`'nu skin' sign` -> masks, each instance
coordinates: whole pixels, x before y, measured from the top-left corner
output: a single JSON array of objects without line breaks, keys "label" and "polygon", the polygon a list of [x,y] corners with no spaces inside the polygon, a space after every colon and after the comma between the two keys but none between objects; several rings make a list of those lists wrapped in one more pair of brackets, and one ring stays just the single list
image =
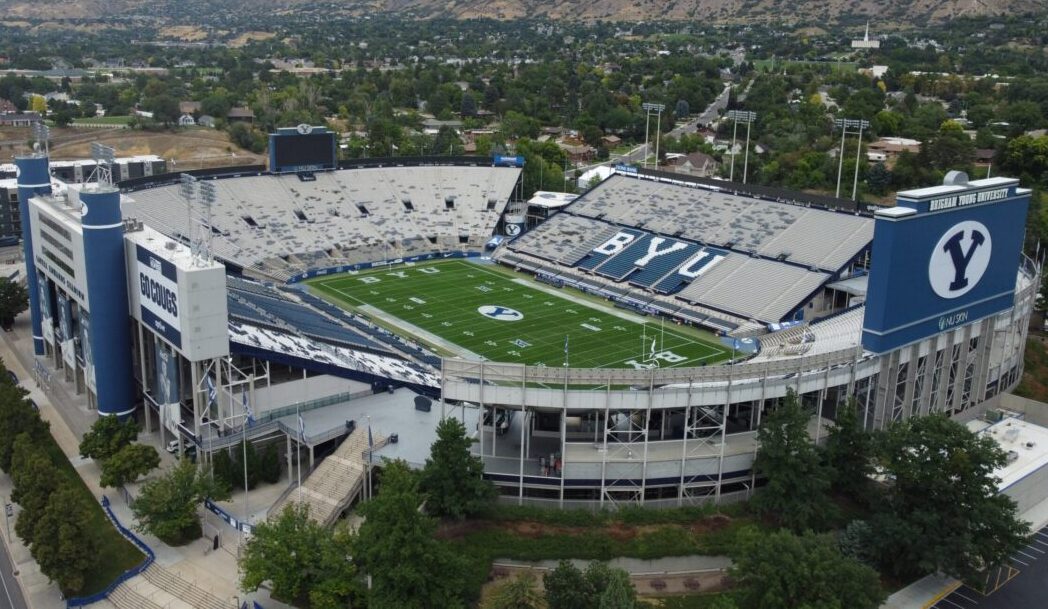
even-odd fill
[{"label": "'nu skin' sign", "polygon": [[1030,191],[1018,187],[1018,179],[994,178],[970,181],[962,174],[952,172],[943,186],[899,192],[896,207],[880,210],[875,214],[875,229],[862,339],[863,348],[876,353],[883,353],[950,329],[980,320],[1010,307],[1013,303]]}]

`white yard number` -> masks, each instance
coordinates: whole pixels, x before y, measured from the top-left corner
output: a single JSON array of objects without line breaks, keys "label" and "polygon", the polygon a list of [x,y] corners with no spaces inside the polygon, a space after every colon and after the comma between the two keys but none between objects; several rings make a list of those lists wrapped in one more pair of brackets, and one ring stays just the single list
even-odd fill
[{"label": "white yard number", "polygon": [[626,365],[634,367],[636,369],[649,369],[657,366],[657,362],[652,360],[658,360],[670,364],[677,364],[686,361],[688,358],[677,354],[669,350],[665,350],[654,354],[651,359],[640,362],[632,359],[625,362]]}]

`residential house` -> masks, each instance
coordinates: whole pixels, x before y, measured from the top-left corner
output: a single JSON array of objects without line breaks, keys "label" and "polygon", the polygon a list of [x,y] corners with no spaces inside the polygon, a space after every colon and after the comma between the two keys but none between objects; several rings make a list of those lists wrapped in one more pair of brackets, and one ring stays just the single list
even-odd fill
[{"label": "residential house", "polygon": [[719,163],[711,156],[703,152],[698,152],[688,153],[690,154],[667,153],[665,167],[666,170],[698,177],[710,177],[716,175],[719,168]]},{"label": "residential house", "polygon": [[255,115],[251,109],[246,107],[234,107],[229,110],[226,117],[229,122],[239,122],[254,123]]}]

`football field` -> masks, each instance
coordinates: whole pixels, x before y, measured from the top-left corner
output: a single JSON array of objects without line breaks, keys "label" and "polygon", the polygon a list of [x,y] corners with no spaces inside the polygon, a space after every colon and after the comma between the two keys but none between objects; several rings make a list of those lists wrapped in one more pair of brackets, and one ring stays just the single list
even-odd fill
[{"label": "football field", "polygon": [[317,278],[307,282],[316,293],[337,304],[364,314],[384,326],[461,357],[548,366],[593,367],[641,368],[695,366],[727,359],[732,354],[715,337],[691,328],[687,329],[588,301],[570,292],[535,282],[486,264],[457,260],[402,266]]}]

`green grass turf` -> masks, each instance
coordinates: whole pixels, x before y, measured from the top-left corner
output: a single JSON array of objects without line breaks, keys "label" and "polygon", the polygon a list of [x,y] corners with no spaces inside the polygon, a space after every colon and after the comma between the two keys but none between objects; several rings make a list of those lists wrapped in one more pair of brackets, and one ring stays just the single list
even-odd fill
[{"label": "green grass turf", "polygon": [[[731,353],[711,335],[707,338],[690,328],[686,331],[666,323],[664,330],[658,320],[639,323],[622,318],[623,312],[580,298],[570,300],[570,292],[544,286],[567,297],[540,290],[534,282],[519,283],[523,276],[510,276],[491,265],[455,260],[317,278],[308,282],[317,293],[341,306],[361,310],[385,325],[468,358],[472,353],[488,360],[563,367],[565,356],[565,336],[568,343],[568,364],[573,367],[652,367],[653,360],[660,367],[693,367],[726,359]],[[477,308],[488,305],[513,309],[524,316],[515,320],[496,320],[481,314]],[[408,324],[425,331],[413,333]],[[656,358],[650,357],[654,340]],[[440,338],[437,342],[424,333]]]}]

